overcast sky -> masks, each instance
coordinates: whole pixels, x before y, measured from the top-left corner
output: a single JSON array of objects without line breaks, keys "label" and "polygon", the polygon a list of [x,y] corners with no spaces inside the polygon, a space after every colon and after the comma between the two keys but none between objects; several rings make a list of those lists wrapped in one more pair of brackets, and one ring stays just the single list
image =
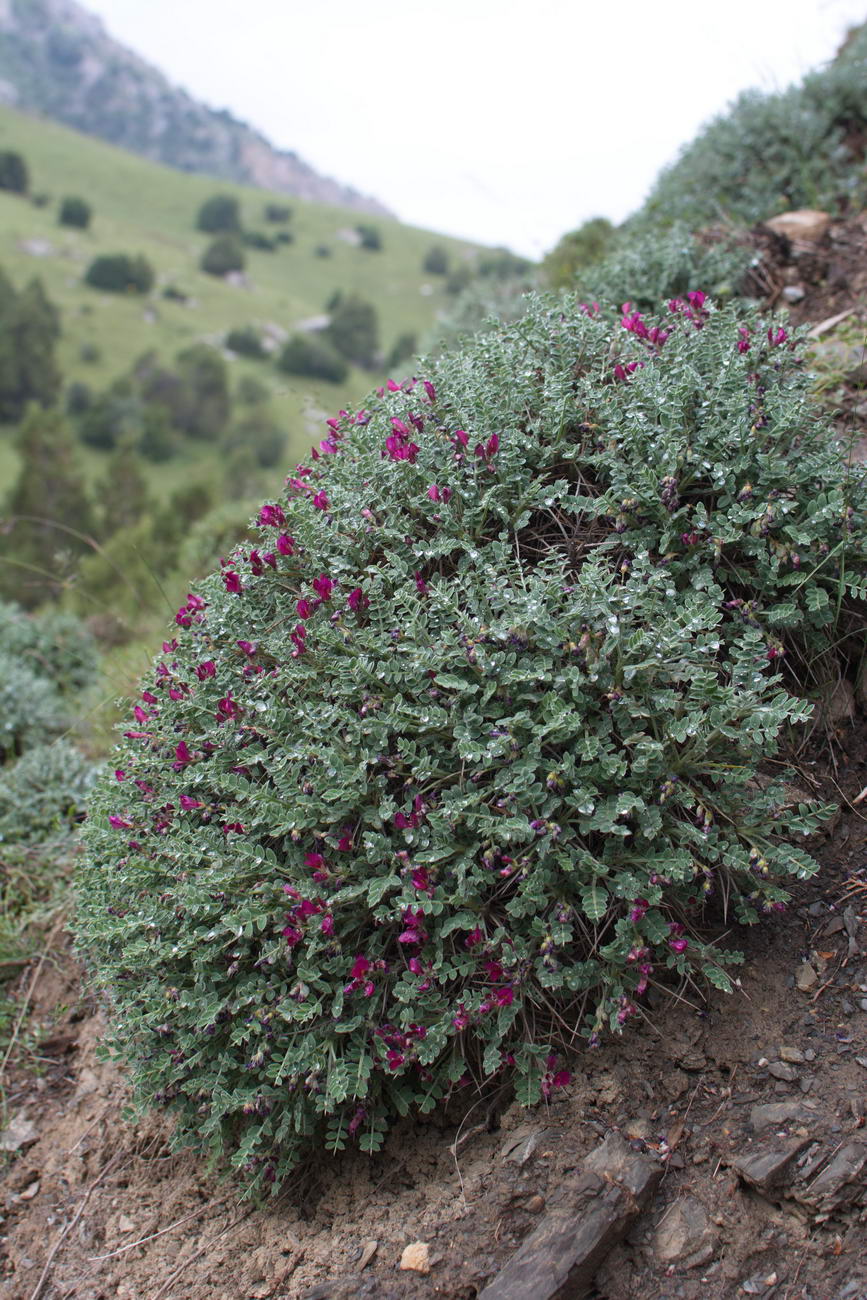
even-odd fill
[{"label": "overcast sky", "polygon": [[657,173],[707,120],[745,88],[780,89],[832,56],[849,25],[867,18],[866,0],[534,0],[243,0],[81,0],[85,7],[101,15],[113,36],[161,68],[169,79],[212,106],[227,108],[321,171],[376,197],[409,223],[538,256],[588,217],[602,214],[618,222],[639,205]]}]

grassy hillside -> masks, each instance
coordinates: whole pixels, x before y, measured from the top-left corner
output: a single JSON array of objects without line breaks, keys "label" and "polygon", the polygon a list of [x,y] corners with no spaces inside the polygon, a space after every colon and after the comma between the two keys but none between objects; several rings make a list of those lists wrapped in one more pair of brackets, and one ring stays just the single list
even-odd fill
[{"label": "grassy hillside", "polygon": [[[31,194],[51,196],[42,208],[25,198],[0,191],[0,262],[18,287],[37,274],[63,313],[63,337],[59,354],[66,382],[80,380],[98,390],[151,347],[169,361],[180,349],[196,341],[220,342],[230,326],[273,325],[289,331],[321,313],[334,290],[354,291],[377,306],[384,354],[402,332],[423,335],[447,300],[443,278],[424,274],[421,262],[433,242],[448,250],[453,265],[474,257],[474,247],[384,218],[371,218],[381,234],[382,251],[367,251],[348,240],[359,218],[358,212],[291,199],[293,242],[273,252],[246,249],[248,287],[235,286],[200,272],[198,262],[211,237],[194,229],[200,203],[216,192],[233,194],[240,200],[245,228],[267,231],[262,209],[269,200],[286,203],[286,197],[204,177],[181,174],[55,124],[0,108],[0,148],[19,151],[29,165]],[[271,362],[232,361],[233,379],[249,373],[268,383],[275,395],[275,410],[290,434],[288,459],[298,459],[320,427],[317,412],[330,413],[366,392],[379,376],[354,369],[344,385],[318,384],[281,375]],[[103,294],[84,285],[83,276],[93,256],[120,251],[146,255],[157,272],[157,285],[147,299]],[[89,231],[72,230],[58,225],[58,202],[66,195],[80,195],[93,205],[94,217]],[[15,468],[7,437],[0,455],[0,481],[8,482]],[[170,284],[189,297],[187,303],[165,300],[162,292]],[[177,459],[162,471],[177,475]],[[328,247],[330,256],[316,255],[318,247]],[[82,360],[95,350],[97,361]]]}]

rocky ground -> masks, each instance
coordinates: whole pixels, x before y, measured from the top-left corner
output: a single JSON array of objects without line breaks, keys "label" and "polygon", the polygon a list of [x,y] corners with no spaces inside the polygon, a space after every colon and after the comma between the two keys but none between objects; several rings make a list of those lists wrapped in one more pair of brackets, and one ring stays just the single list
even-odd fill
[{"label": "rocky ground", "polygon": [[[468,1099],[462,1109],[433,1122],[401,1124],[375,1159],[354,1154],[318,1162],[264,1209],[250,1206],[189,1153],[172,1152],[166,1118],[127,1121],[123,1075],[98,1055],[103,1013],[86,995],[62,934],[55,934],[44,959],[21,980],[21,997],[30,1000],[29,1043],[8,1085],[8,1125],[0,1137],[9,1159],[0,1193],[4,1247],[0,1300],[336,1300],[420,1297],[497,1300],[585,1295],[606,1300],[726,1300],[747,1295],[792,1300],[867,1300],[867,796],[867,724],[849,693],[842,692],[830,736],[817,731],[798,758],[804,791],[837,803],[840,811],[814,849],[822,874],[799,887],[789,912],[749,931],[731,931],[724,942],[746,953],[737,993],[703,998],[691,988],[648,1009],[653,1019],[578,1061],[571,1085],[535,1111],[522,1111],[505,1096]],[[769,298],[817,325],[845,311],[850,314],[816,336],[837,349],[817,353],[817,364],[841,424],[867,438],[867,392],[862,392],[867,225],[864,218],[829,227],[810,244],[765,231],[756,233],[757,267]]]}]

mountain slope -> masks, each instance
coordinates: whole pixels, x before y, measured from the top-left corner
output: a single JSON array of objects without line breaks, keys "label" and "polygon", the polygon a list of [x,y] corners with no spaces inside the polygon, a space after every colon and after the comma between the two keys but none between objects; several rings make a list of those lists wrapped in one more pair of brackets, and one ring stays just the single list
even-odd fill
[{"label": "mountain slope", "polygon": [[375,200],[318,173],[293,152],[276,150],[262,135],[227,112],[206,107],[170,83],[161,72],[111,38],[100,20],[72,0],[0,0],[0,102],[47,116],[169,166],[385,216],[388,211]]}]

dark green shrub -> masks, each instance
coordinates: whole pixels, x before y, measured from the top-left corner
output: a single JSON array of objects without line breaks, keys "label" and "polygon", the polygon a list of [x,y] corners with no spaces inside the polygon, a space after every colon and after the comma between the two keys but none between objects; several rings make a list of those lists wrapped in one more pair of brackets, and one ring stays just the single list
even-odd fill
[{"label": "dark green shrub", "polygon": [[226,348],[238,355],[253,359],[264,359],[267,355],[260,332],[251,326],[233,328],[226,334],[224,342]]},{"label": "dark green shrub", "polygon": [[423,260],[422,268],[426,273],[446,276],[449,272],[449,257],[445,249],[439,245],[434,245],[428,251]]},{"label": "dark green shrub", "polygon": [[45,676],[33,670],[15,654],[0,649],[0,765],[15,759],[27,750],[47,743],[60,734],[68,725],[69,719],[61,698],[54,684]]},{"label": "dark green shrub", "polygon": [[276,244],[288,245],[294,243],[294,236],[291,231],[282,230],[278,230],[273,237]]},{"label": "dark green shrub", "polygon": [[46,192],[38,192],[30,195],[30,201],[35,208],[40,209],[47,207],[51,202],[52,196]]},{"label": "dark green shrub", "polygon": [[152,288],[154,283],[154,273],[151,265],[145,257],[121,254],[99,256],[91,263],[85,276],[85,283],[92,287],[107,292],[148,294]]},{"label": "dark green shrub", "polygon": [[322,258],[328,258],[332,256],[332,250],[330,246],[325,244],[319,244],[315,246],[314,251],[315,256]]},{"label": "dark green shrub", "polygon": [[223,235],[215,239],[204,252],[200,261],[200,269],[204,272],[213,276],[222,277],[232,272],[238,272],[243,270],[245,265],[245,258],[241,245],[236,237],[232,235]]},{"label": "dark green shrub", "polygon": [[180,303],[185,305],[189,300],[188,295],[173,285],[167,285],[162,292],[163,299]]},{"label": "dark green shrub", "polygon": [[334,383],[342,383],[348,375],[349,369],[346,363],[325,338],[312,334],[297,333],[288,340],[281,351],[277,361],[277,367],[286,373],[324,380]]},{"label": "dark green shrub", "polygon": [[197,215],[196,229],[208,233],[240,233],[241,229],[240,210],[238,200],[232,195],[218,194],[211,197],[202,204]]},{"label": "dark green shrub", "polygon": [[79,349],[79,359],[84,364],[98,364],[101,360],[102,356],[100,348],[96,345],[92,343],[83,343]]},{"label": "dark green shrub", "polygon": [[276,247],[276,241],[275,237],[270,236],[260,231],[250,230],[243,232],[242,239],[242,243],[246,246],[256,250],[274,252]]},{"label": "dark green shrub", "polygon": [[245,501],[232,501],[215,507],[197,519],[187,531],[180,548],[177,564],[179,573],[198,577],[209,572],[238,545],[251,539],[253,531],[250,521],[255,509],[255,502]]},{"label": "dark green shrub", "polygon": [[280,426],[266,405],[246,411],[241,419],[233,426],[226,438],[225,445],[227,452],[234,452],[241,447],[249,450],[258,468],[273,468],[280,464],[285,452],[287,437],[285,429]]},{"label": "dark green shrub", "polygon": [[91,406],[93,399],[93,394],[89,385],[79,381],[74,381],[67,386],[65,404],[67,414],[74,417],[82,416]]},{"label": "dark green shrub", "polygon": [[69,196],[62,200],[59,212],[59,224],[70,227],[85,229],[89,227],[92,217],[92,206],[81,198],[74,196]]},{"label": "dark green shrub", "polygon": [[289,222],[292,216],[292,208],[288,205],[270,202],[265,205],[263,213],[264,220],[272,223],[283,224]]},{"label": "dark green shrub", "polygon": [[195,344],[178,354],[176,361],[178,378],[180,382],[179,399],[173,410],[174,423],[192,438],[207,439],[218,437],[227,426],[231,413],[231,401],[226,363],[218,351],[207,344]]},{"label": "dark green shrub", "polygon": [[61,392],[62,380],[56,357],[56,346],[61,333],[59,311],[45,293],[41,280],[33,278],[19,294],[0,293],[5,302],[0,302],[0,421],[16,421],[21,419],[32,401],[44,407],[52,406]]},{"label": "dark green shrub", "polygon": [[399,334],[386,358],[386,368],[390,370],[399,366],[414,356],[418,350],[418,343],[417,334],[410,332]]},{"label": "dark green shrub", "polygon": [[78,912],[80,942],[113,1000],[113,1043],[131,1062],[140,1099],[170,1105],[187,1140],[226,1154],[252,1184],[277,1186],[296,1161],[316,1147],[377,1149],[395,1116],[430,1109],[467,1080],[514,1079],[520,1101],[530,1103],[567,1081],[564,1050],[629,1023],[650,984],[705,978],[728,989],[727,954],[710,941],[727,918],[748,922],[783,905],[787,879],[810,876],[817,864],[790,840],[815,828],[825,810],[794,805],[783,783],[754,780],[788,724],[805,721],[812,707],[786,691],[821,661],[861,657],[867,604],[867,477],[846,465],[812,404],[798,354],[780,326],[712,308],[697,292],[653,320],[537,298],[517,324],[442,360],[422,384],[372,394],[364,411],[335,416],[315,463],[288,480],[286,495],[259,511],[257,545],[236,550],[183,604],[116,763],[123,779],[105,780],[92,804]]},{"label": "dark green shrub", "polygon": [[27,164],[22,155],[16,151],[2,150],[0,154],[0,190],[21,194],[26,194],[29,187],[29,176]]},{"label": "dark green shrub", "polygon": [[236,392],[237,401],[243,405],[250,406],[266,403],[271,398],[271,391],[269,387],[256,377],[248,375],[242,375],[238,381]]},{"label": "dark green shrub", "polygon": [[533,264],[527,259],[515,254],[506,248],[497,248],[480,257],[477,266],[478,274],[484,278],[503,280],[527,276],[533,270]]},{"label": "dark green shrub", "polygon": [[381,234],[378,227],[369,223],[358,223],[355,228],[360,240],[360,248],[370,251],[381,251],[382,247],[382,241]]},{"label": "dark green shrub", "polygon": [[75,824],[83,819],[86,801],[98,769],[71,743],[59,740],[52,744],[29,749],[17,762],[0,770],[0,845],[37,842],[70,831]]},{"label": "dark green shrub", "polygon": [[354,293],[345,296],[338,292],[328,305],[331,320],[324,334],[337,352],[347,360],[361,367],[370,368],[376,363],[379,346],[378,316],[375,307]]}]

